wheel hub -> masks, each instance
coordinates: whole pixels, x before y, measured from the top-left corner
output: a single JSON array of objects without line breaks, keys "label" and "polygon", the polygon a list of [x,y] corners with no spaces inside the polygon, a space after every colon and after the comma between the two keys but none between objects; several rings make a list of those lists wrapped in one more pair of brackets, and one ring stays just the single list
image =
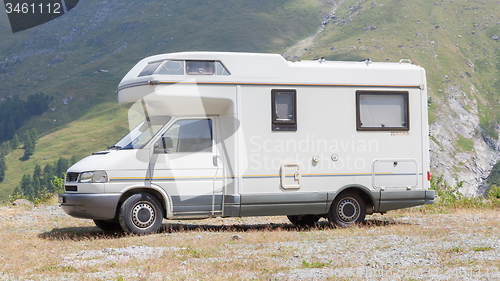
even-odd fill
[{"label": "wheel hub", "polygon": [[151,226],[154,222],[155,220],[155,212],[152,206],[146,203],[142,202],[136,204],[133,209],[132,212],[132,220],[135,225],[140,228],[147,228]]},{"label": "wheel hub", "polygon": [[341,200],[338,205],[338,211],[339,217],[342,221],[347,222],[352,222],[357,220],[360,214],[360,207],[357,201],[352,198],[346,198],[342,200]]}]

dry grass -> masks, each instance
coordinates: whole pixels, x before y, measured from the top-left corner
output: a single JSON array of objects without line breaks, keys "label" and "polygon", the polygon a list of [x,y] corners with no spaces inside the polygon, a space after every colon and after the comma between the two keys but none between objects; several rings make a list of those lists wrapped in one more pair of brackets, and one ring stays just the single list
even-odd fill
[{"label": "dry grass", "polygon": [[316,229],[299,229],[292,226],[285,217],[267,217],[214,219],[198,221],[166,221],[160,233],[147,236],[130,236],[119,234],[106,234],[97,229],[90,220],[75,219],[63,214],[56,204],[39,207],[0,207],[0,263],[2,267],[0,279],[22,279],[133,280],[169,279],[178,280],[206,279],[221,280],[272,279],[284,280],[297,279],[343,279],[347,280],[368,279],[439,279],[450,280],[466,277],[474,279],[499,277],[500,257],[500,213],[494,210],[478,210],[456,209],[446,214],[427,214],[420,211],[398,211],[369,217],[366,224],[350,228],[332,228],[323,220]]}]

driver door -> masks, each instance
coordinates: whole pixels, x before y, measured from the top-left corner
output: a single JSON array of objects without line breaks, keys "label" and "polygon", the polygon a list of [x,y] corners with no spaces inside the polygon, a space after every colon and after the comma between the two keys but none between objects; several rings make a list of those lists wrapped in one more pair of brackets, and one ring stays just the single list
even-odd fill
[{"label": "driver door", "polygon": [[214,118],[206,117],[202,118],[178,118],[155,143],[150,163],[151,182],[163,188],[171,198],[174,216],[179,217],[194,217],[198,218],[215,216],[215,212],[222,209],[222,198],[214,197],[214,187],[216,183],[216,176],[221,164],[217,159],[217,151],[214,138]]}]

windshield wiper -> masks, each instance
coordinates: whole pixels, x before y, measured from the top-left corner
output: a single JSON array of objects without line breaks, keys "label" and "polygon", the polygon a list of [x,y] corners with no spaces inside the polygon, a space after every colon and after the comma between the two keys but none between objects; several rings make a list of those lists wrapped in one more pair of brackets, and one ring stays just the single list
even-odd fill
[{"label": "windshield wiper", "polygon": [[123,148],[120,146],[114,145],[112,146],[107,148],[107,150],[116,149],[116,150],[120,150]]}]

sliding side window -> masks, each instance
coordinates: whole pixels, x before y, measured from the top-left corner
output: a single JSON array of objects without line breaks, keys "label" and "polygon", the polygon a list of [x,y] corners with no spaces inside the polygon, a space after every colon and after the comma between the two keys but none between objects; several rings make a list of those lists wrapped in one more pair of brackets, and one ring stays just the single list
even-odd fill
[{"label": "sliding side window", "polygon": [[408,131],[409,129],[408,92],[372,91],[356,91],[356,113],[357,131]]},{"label": "sliding side window", "polygon": [[297,120],[296,97],[296,90],[278,90],[274,89],[276,90],[272,90],[272,131],[297,131]]}]

